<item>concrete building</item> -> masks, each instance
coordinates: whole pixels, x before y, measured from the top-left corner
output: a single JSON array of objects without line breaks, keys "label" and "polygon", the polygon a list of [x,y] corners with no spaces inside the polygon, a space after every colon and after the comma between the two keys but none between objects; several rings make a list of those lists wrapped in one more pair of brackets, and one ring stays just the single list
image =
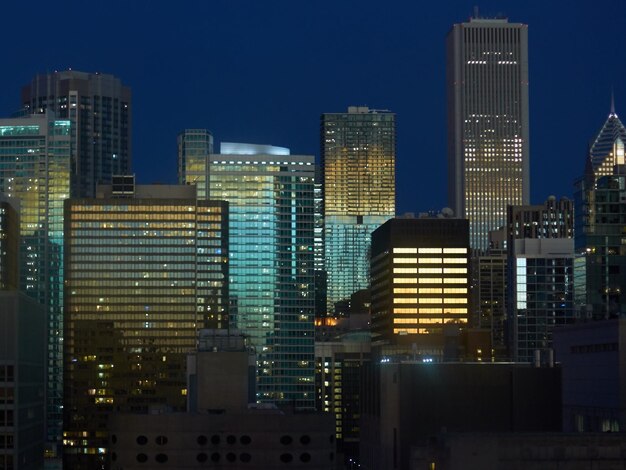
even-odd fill
[{"label": "concrete building", "polygon": [[71,122],[71,197],[95,197],[96,184],[110,184],[113,175],[129,174],[131,170],[132,144],[131,112],[132,106],[130,88],[123,85],[119,79],[109,74],[93,73],[68,70],[35,76],[30,84],[23,87],[21,95],[23,107],[27,113],[43,113],[47,110],[55,112],[58,118]]},{"label": "concrete building", "polygon": [[505,224],[507,205],[528,204],[530,195],[529,145],[528,56],[527,24],[510,23],[504,18],[490,19],[474,17],[467,22],[453,25],[447,37],[448,143],[448,182],[449,204],[459,217],[470,219],[470,247],[484,251],[488,246],[488,232]]},{"label": "concrete building", "polygon": [[255,361],[247,344],[248,339],[235,332],[205,330],[201,332],[198,351],[188,355],[188,382],[190,413],[157,412],[140,414],[114,414],[109,423],[111,448],[110,469],[161,468],[183,470],[199,468],[218,468],[275,470],[287,468],[326,470],[335,467],[335,437],[333,431],[334,417],[329,413],[298,412],[292,408],[280,409],[272,405],[248,404],[255,399],[254,386],[256,382],[254,370]]},{"label": "concrete building", "polygon": [[114,177],[113,185],[99,186],[96,198],[67,200],[65,206],[65,328],[67,332],[64,346],[64,466],[74,469],[93,468],[107,461],[109,444],[106,430],[109,415],[113,412],[144,412],[157,405],[181,411],[186,410],[186,354],[196,349],[198,328],[223,328],[228,326],[228,204],[223,201],[197,200],[194,186],[134,185],[134,177]]},{"label": "concrete building", "polygon": [[45,434],[46,322],[46,308],[27,296],[15,290],[0,290],[0,468],[18,470],[38,470],[43,468]]},{"label": "concrete building", "polygon": [[369,254],[372,232],[389,219],[395,216],[395,161],[396,157],[395,114],[388,111],[372,110],[366,107],[349,106],[347,113],[324,113],[321,118],[321,160],[324,177],[324,232],[325,266],[327,274],[327,312],[332,315],[337,302],[348,299],[352,293],[369,287]]},{"label": "concrete building", "polygon": [[624,432],[626,428],[626,318],[598,321],[587,321],[553,329],[553,341],[556,361],[561,365],[563,377],[563,431],[568,432]]},{"label": "concrete building", "polygon": [[373,364],[367,374],[362,399],[360,465],[364,468],[407,470],[411,468],[412,449],[443,431],[452,433],[467,432],[477,433],[559,432],[561,425],[561,371],[557,368],[534,368],[524,364],[500,363],[436,363],[407,361],[402,363],[381,361]]},{"label": "concrete building", "polygon": [[[313,156],[291,155],[289,149],[277,146],[222,142],[220,146],[220,154],[212,154],[205,159],[208,197],[228,201],[230,210],[229,227],[230,266],[229,293],[231,327],[241,330],[257,350],[258,371],[257,401],[265,403],[295,403],[298,408],[314,408],[314,283],[314,188],[315,164]],[[180,181],[192,181],[192,176],[179,175]]]},{"label": "concrete building", "polygon": [[378,344],[415,344],[418,353],[442,359],[444,348],[444,328],[446,324],[466,325],[469,317],[469,277],[468,268],[469,252],[468,221],[463,219],[428,217],[424,218],[395,218],[388,221],[372,233],[371,263],[372,323],[372,342]]}]

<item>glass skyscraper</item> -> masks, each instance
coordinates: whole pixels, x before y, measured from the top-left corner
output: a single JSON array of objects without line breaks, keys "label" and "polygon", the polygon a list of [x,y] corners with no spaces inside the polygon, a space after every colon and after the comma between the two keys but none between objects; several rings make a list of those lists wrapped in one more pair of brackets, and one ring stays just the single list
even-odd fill
[{"label": "glass skyscraper", "polygon": [[27,295],[46,307],[48,339],[47,350],[47,423],[48,441],[60,441],[63,398],[62,380],[63,296],[63,201],[70,195],[71,143],[71,121],[57,119],[54,113],[47,113],[11,119],[0,119],[0,192],[19,202],[19,233],[20,237],[19,256],[19,288]]},{"label": "glass skyscraper", "polygon": [[[257,401],[269,403],[290,403],[300,408],[315,408],[314,374],[314,156],[290,155],[289,149],[270,146],[232,143],[221,143],[221,154],[207,155],[208,197],[229,202],[230,267],[230,325],[246,334],[257,353]],[[180,181],[192,181],[192,175],[180,174]]]},{"label": "glass skyscraper", "polygon": [[203,199],[207,198],[207,193],[208,167],[206,163],[208,155],[213,153],[213,136],[207,129],[187,129],[178,134],[178,166],[179,184],[192,184],[196,186],[198,199]]},{"label": "glass skyscraper", "polygon": [[454,25],[447,37],[448,141],[448,189],[449,203],[457,216],[470,219],[470,247],[484,251],[488,246],[488,233],[505,225],[507,205],[529,204],[529,126],[527,25],[509,22],[505,19],[471,18],[469,22]]},{"label": "glass skyscraper", "polygon": [[115,467],[114,455],[108,455],[107,419],[111,412],[144,413],[166,409],[183,412],[186,408],[186,356],[196,349],[198,330],[204,328],[226,328],[228,323],[228,204],[223,201],[197,200],[194,186],[135,185],[131,177],[113,177],[113,186],[98,186],[98,198],[68,200],[65,205],[66,255],[65,350],[64,464],[71,469],[93,469],[107,462]]},{"label": "glass skyscraper", "polygon": [[54,111],[59,118],[71,121],[72,165],[72,197],[94,197],[96,185],[100,183],[110,183],[112,175],[127,174],[131,171],[131,92],[129,87],[123,85],[120,80],[112,75],[68,70],[36,76],[29,85],[24,86],[22,90],[22,103],[26,113],[42,113],[46,110]]},{"label": "glass skyscraper", "polygon": [[395,114],[387,111],[370,110],[366,107],[349,107],[346,113],[324,113],[321,118],[321,155],[324,183],[324,233],[325,267],[327,274],[327,313],[334,312],[336,302],[347,299],[355,292],[369,287],[369,258],[371,233],[395,215]]}]

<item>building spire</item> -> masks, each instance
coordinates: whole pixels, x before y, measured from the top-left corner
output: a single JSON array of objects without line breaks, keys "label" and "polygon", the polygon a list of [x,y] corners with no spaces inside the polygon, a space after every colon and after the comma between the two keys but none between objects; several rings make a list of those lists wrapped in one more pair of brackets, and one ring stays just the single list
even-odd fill
[{"label": "building spire", "polygon": [[614,89],[612,86],[611,91],[611,103],[610,112],[610,116],[617,116],[615,110],[614,93]]}]

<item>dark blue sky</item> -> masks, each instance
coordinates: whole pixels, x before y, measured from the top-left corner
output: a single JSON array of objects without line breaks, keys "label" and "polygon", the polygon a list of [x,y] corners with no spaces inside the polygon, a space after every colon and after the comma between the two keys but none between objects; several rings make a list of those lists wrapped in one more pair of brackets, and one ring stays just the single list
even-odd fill
[{"label": "dark blue sky", "polygon": [[[319,154],[319,115],[323,112],[338,112],[357,104],[397,112],[397,158],[398,208],[399,212],[438,209],[446,205],[446,138],[445,37],[451,25],[469,18],[476,1],[440,1],[427,6],[413,1],[248,0],[173,1],[131,0],[99,2],[72,1],[4,3],[0,26],[3,42],[0,113],[7,116],[19,107],[20,88],[37,73],[68,68],[116,74],[133,89],[134,170],[140,182],[174,182],[176,178],[176,134],[185,127],[211,128],[216,140],[262,143],[291,147],[292,153]],[[532,202],[542,202],[548,194],[571,195],[573,179],[582,173],[587,145],[608,116],[611,87],[615,90],[617,112],[626,116],[626,6],[621,0],[600,0],[592,2],[518,0],[514,1],[483,1],[479,5],[482,16],[504,13],[511,21],[529,24],[531,189]]]}]

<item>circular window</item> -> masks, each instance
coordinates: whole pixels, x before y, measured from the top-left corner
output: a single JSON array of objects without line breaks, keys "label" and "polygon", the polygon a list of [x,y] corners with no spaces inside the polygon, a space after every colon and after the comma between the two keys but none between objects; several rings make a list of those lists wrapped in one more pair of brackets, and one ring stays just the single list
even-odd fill
[{"label": "circular window", "polygon": [[211,456],[211,460],[214,462],[219,462],[221,457],[219,453],[217,452],[213,452]]},{"label": "circular window", "polygon": [[246,463],[250,462],[251,460],[251,455],[248,453],[242,453],[240,456],[240,461]]},{"label": "circular window", "polygon": [[292,437],[288,435],[283,435],[280,439],[281,444],[286,445],[288,445],[292,443]]},{"label": "circular window", "polygon": [[311,458],[311,455],[308,453],[304,453],[300,455],[300,459],[301,461],[307,463],[305,462],[310,462]]},{"label": "circular window", "polygon": [[245,435],[240,438],[240,440],[241,444],[245,445],[249,445],[251,442],[251,437],[247,435]]},{"label": "circular window", "polygon": [[306,445],[310,443],[311,441],[311,439],[309,435],[303,435],[302,437],[301,435],[300,442],[304,445]]},{"label": "circular window", "polygon": [[142,453],[138,454],[137,454],[136,458],[137,462],[141,463],[145,463],[148,459],[147,455]]},{"label": "circular window", "polygon": [[136,441],[138,445],[143,445],[147,444],[148,440],[146,436],[141,435],[136,438]]},{"label": "circular window", "polygon": [[199,453],[196,458],[198,462],[202,463],[207,461],[208,457],[206,453]]},{"label": "circular window", "polygon": [[168,460],[168,456],[165,454],[164,454],[161,453],[156,455],[155,460],[159,463],[166,463]]},{"label": "circular window", "polygon": [[168,440],[169,439],[165,436],[159,435],[161,436],[157,436],[155,440],[156,444],[160,445],[164,445],[167,444]]},{"label": "circular window", "polygon": [[227,435],[226,442],[230,445],[232,445],[236,443],[236,437],[233,435],[229,435],[228,437]]},{"label": "circular window", "polygon": [[285,454],[281,454],[280,459],[283,463],[288,463],[292,461],[293,459],[293,458],[292,454],[288,453],[283,453]]},{"label": "circular window", "polygon": [[113,444],[117,443],[117,437],[114,433],[112,436],[111,434],[111,441]]},{"label": "circular window", "polygon": [[211,443],[214,445],[219,445],[220,443],[220,436],[218,435],[213,435],[211,438]]},{"label": "circular window", "polygon": [[203,435],[199,436],[198,435],[197,442],[200,445],[206,445],[208,441],[207,437]]},{"label": "circular window", "polygon": [[226,455],[226,459],[230,462],[235,462],[236,460],[236,455],[233,453],[231,452]]}]

